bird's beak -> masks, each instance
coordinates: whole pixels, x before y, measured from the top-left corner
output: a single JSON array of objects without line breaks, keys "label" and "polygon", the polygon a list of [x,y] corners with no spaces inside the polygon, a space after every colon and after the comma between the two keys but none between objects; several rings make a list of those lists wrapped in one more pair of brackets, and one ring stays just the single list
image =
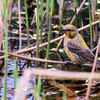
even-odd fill
[{"label": "bird's beak", "polygon": [[64,27],[65,26],[61,27],[61,33],[64,33],[65,29]]}]

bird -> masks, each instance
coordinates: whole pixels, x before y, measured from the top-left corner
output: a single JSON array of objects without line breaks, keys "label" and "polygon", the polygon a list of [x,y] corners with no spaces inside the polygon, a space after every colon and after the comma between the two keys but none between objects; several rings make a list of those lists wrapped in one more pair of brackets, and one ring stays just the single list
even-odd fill
[{"label": "bird", "polygon": [[68,25],[63,26],[62,31],[64,34],[64,41],[63,46],[64,44],[64,50],[66,54],[70,59],[71,61],[77,64],[78,64],[93,63],[94,61],[94,54],[93,53],[89,48],[83,38],[80,34],[75,26],[71,24],[66,24]]}]

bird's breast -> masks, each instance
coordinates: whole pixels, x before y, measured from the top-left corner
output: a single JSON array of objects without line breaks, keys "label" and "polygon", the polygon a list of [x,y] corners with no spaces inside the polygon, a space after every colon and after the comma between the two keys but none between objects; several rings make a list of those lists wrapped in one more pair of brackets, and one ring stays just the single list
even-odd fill
[{"label": "bird's breast", "polygon": [[76,59],[74,57],[74,53],[71,52],[68,48],[67,44],[70,40],[71,39],[66,39],[65,37],[64,42],[64,50],[66,54],[71,60],[71,61],[75,62]]},{"label": "bird's breast", "polygon": [[82,38],[80,34],[77,34],[77,36],[75,38],[71,39],[67,37],[64,38],[64,49],[66,54],[71,60],[72,61],[77,63],[76,55],[77,56],[79,56],[69,50],[68,47],[68,42],[71,42],[75,44],[80,48],[87,49],[89,49],[83,38]]}]

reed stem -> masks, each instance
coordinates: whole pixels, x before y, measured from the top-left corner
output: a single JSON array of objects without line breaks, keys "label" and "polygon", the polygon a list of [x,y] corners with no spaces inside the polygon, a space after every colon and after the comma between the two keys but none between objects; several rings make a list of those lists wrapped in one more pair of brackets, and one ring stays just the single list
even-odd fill
[{"label": "reed stem", "polygon": [[42,43],[42,35],[43,23],[43,4],[44,0],[41,0],[41,26],[40,39],[40,43]]},{"label": "reed stem", "polygon": [[92,22],[91,13],[90,0],[88,0],[89,6],[89,17],[90,29],[90,44],[92,50],[92,38],[93,40],[92,31]]},{"label": "reed stem", "polygon": [[25,9],[26,21],[26,28],[28,41],[27,43],[28,47],[30,43],[29,38],[29,28],[28,19],[28,15],[27,4],[27,0],[23,0],[25,1]]},{"label": "reed stem", "polygon": [[7,76],[8,78],[7,70],[7,66],[8,52],[8,0],[5,0],[5,17],[4,15],[5,19],[5,60],[4,64],[5,68],[4,77],[4,98],[2,99],[6,100],[7,98]]},{"label": "reed stem", "polygon": [[[49,17],[49,29],[48,40],[47,51],[46,56],[46,60],[48,60],[50,48],[50,44],[51,34],[52,27],[51,29],[52,25],[52,19],[53,7],[54,0],[51,0],[51,7]],[[48,64],[49,63],[45,63],[45,68],[47,68]]]},{"label": "reed stem", "polygon": [[[37,48],[36,49],[36,57],[39,58],[39,0],[36,0],[37,8],[37,31],[36,44]],[[38,62],[36,62],[36,66],[38,67]]]}]

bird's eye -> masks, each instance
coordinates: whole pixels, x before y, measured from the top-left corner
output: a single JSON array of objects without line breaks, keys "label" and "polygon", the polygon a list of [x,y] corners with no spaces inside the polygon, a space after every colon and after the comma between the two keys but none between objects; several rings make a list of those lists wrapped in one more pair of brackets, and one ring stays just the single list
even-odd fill
[{"label": "bird's eye", "polygon": [[66,29],[66,31],[75,31],[75,29],[73,28],[69,29]]},{"label": "bird's eye", "polygon": [[66,31],[73,31],[70,29],[66,29]]}]

